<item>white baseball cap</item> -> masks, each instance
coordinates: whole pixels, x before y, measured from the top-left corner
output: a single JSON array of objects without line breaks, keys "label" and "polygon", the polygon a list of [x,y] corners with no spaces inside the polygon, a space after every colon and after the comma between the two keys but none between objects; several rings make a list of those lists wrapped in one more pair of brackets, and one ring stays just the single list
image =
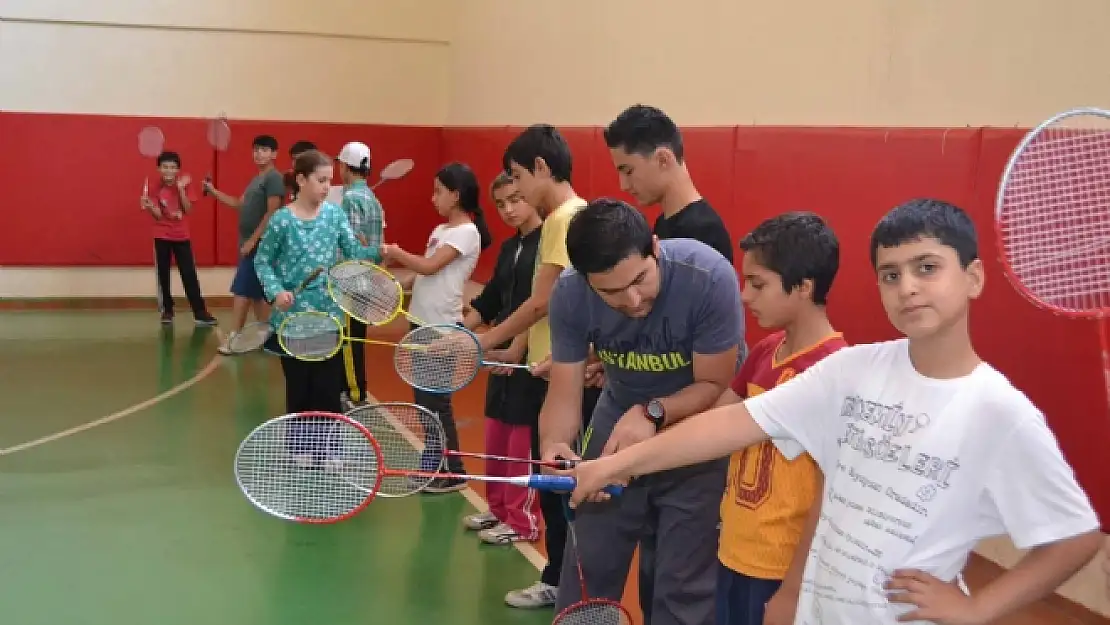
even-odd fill
[{"label": "white baseball cap", "polygon": [[353,168],[359,168],[370,165],[371,150],[366,144],[359,142],[349,142],[343,146],[337,158],[340,161]]}]

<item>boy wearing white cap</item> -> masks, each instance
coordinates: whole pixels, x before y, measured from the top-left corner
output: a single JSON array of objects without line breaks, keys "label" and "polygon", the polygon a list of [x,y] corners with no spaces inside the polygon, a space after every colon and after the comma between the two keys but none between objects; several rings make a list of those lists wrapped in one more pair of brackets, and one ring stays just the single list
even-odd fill
[{"label": "boy wearing white cap", "polygon": [[[341,206],[357,238],[370,249],[369,258],[377,263],[381,262],[380,250],[384,222],[382,205],[367,183],[371,165],[371,150],[365,143],[351,142],[343,146],[337,158],[339,177],[343,184]],[[364,349],[365,343],[358,341],[348,342],[353,360],[354,380],[350,380],[350,396],[346,399],[354,403],[364,402],[366,395],[366,379]],[[352,337],[362,338],[366,336],[366,324],[348,317],[348,331]]]}]

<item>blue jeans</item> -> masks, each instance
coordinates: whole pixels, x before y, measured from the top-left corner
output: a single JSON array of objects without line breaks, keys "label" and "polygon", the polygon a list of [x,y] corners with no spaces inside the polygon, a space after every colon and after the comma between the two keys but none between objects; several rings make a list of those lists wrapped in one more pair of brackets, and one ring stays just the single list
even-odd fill
[{"label": "blue jeans", "polygon": [[781,586],[781,580],[770,580],[754,578],[736,572],[719,563],[719,567],[716,600],[716,625],[763,625],[765,605]]}]

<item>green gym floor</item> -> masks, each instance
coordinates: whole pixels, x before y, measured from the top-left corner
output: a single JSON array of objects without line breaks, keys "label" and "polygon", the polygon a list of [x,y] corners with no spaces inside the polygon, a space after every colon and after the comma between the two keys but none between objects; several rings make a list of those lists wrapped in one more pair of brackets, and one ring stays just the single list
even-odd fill
[{"label": "green gym floor", "polygon": [[[274,358],[260,354],[225,359],[216,355],[217,330],[195,328],[186,309],[174,326],[163,328],[152,311],[0,312],[0,538],[0,603],[3,623],[13,625],[247,625],[370,624],[537,625],[551,623],[551,610],[521,611],[504,605],[504,593],[537,580],[536,565],[513,547],[484,545],[461,527],[460,518],[482,503],[473,493],[376,500],[358,517],[334,526],[302,526],[277,520],[255,509],[240,494],[231,471],[238,442],[258,423],[283,411],[282,377]],[[465,421],[480,421],[481,413],[459,415]],[[391,382],[383,392],[400,392]]]}]

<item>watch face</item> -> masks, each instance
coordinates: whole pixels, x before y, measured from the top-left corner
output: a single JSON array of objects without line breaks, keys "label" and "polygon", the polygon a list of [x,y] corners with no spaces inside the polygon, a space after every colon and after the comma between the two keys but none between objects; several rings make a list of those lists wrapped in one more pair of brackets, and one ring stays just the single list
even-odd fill
[{"label": "watch face", "polygon": [[663,418],[663,409],[661,403],[656,400],[653,400],[647,404],[646,409],[648,415],[654,419],[659,419]]}]

